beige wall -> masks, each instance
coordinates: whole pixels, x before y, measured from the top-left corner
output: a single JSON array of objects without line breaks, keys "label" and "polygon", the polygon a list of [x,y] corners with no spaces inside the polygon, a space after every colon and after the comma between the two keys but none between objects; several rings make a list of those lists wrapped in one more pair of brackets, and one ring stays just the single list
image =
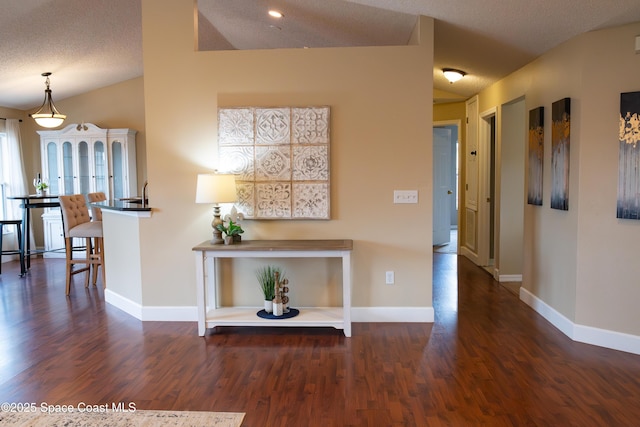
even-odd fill
[{"label": "beige wall", "polygon": [[[349,238],[354,240],[353,306],[432,306],[431,213],[432,38],[433,20],[425,18],[420,19],[420,45],[402,47],[204,52],[194,52],[194,2],[190,0],[143,0],[143,22],[148,176],[155,210],[152,218],[142,222],[141,231],[143,242],[143,305],[195,305],[193,246],[210,237],[211,207],[194,204],[196,173],[213,170],[217,164],[217,107],[222,106],[290,106],[325,105],[331,106],[331,221],[245,221],[245,238]],[[336,276],[334,264],[306,267],[306,263],[284,260],[280,264],[285,267],[292,283],[307,286],[310,291],[325,286],[321,279]],[[244,275],[236,269],[234,279],[241,287],[233,296],[234,302],[259,304],[259,294],[251,269],[245,269]],[[393,189],[418,189],[421,196],[419,205],[392,205]],[[385,270],[395,270],[395,286],[384,285]],[[328,274],[313,273],[328,268]]]},{"label": "beige wall", "polygon": [[640,33],[640,22],[621,28],[589,33],[578,39],[584,55],[583,80],[584,94],[578,105],[583,125],[579,134],[584,142],[580,150],[578,235],[576,323],[640,335],[640,319],[636,302],[640,300],[640,264],[637,260],[638,246],[640,239],[640,221],[615,219],[618,176],[618,124],[620,92],[640,91],[640,55],[634,52],[634,40]]},{"label": "beige wall", "polygon": [[[640,222],[615,219],[618,169],[618,119],[620,92],[639,91],[640,56],[634,53],[634,39],[640,32],[640,22],[627,26],[584,34],[554,49],[527,66],[480,93],[481,111],[501,105],[522,96],[526,98],[526,111],[539,106],[545,106],[545,164],[542,208],[525,204],[525,241],[523,286],[539,299],[575,324],[619,332],[640,335],[636,303],[640,298],[640,287],[637,279],[640,275],[640,264],[635,259],[640,232]],[[571,97],[571,146],[569,211],[552,210],[549,206],[551,179],[551,103],[565,97]]]},{"label": "beige wall", "polygon": [[496,147],[497,154],[495,204],[497,213],[496,224],[496,241],[494,257],[495,267],[500,281],[518,281],[518,277],[522,275],[523,259],[524,186],[525,140],[527,126],[524,100],[521,99],[501,106],[502,113],[500,117],[501,136],[497,142]]},{"label": "beige wall", "polygon": [[77,96],[55,102],[58,109],[68,116],[64,124],[87,122],[92,123],[102,128],[130,128],[138,131],[136,139],[137,180],[141,187],[146,177],[146,139],[144,101],[144,86],[143,77],[130,80],[99,89]]}]

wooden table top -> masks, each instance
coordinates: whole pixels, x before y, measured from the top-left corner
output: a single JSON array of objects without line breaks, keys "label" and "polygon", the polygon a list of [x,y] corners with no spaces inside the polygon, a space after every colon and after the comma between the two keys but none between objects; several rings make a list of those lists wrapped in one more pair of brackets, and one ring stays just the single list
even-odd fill
[{"label": "wooden table top", "polygon": [[349,239],[335,239],[333,240],[242,240],[242,242],[228,245],[220,244],[213,244],[208,240],[194,247],[192,251],[209,251],[213,250],[218,251],[275,251],[350,251],[353,249],[353,241]]}]

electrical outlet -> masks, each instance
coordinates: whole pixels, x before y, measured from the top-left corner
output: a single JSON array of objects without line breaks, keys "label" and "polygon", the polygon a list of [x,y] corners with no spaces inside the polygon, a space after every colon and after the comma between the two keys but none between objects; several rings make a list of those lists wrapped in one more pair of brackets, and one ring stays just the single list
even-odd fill
[{"label": "electrical outlet", "polygon": [[394,272],[392,271],[387,271],[385,276],[386,284],[394,284]]},{"label": "electrical outlet", "polygon": [[418,204],[418,190],[394,190],[394,204]]}]

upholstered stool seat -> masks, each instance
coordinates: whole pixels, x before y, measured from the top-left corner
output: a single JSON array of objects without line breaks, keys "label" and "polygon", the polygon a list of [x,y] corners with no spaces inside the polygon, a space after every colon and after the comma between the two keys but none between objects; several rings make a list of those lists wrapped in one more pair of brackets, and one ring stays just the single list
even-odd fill
[{"label": "upholstered stool seat", "polygon": [[[4,255],[19,255],[19,259],[21,267],[21,277],[25,272],[25,267],[24,248],[22,244],[22,220],[0,220],[0,258]],[[3,250],[3,241],[4,227],[12,225],[16,227],[17,249],[13,249]],[[0,275],[1,271],[2,264],[0,259]]]}]

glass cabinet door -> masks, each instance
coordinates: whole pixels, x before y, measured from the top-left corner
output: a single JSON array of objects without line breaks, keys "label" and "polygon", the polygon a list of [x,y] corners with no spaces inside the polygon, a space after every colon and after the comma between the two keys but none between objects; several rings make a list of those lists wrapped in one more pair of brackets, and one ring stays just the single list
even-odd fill
[{"label": "glass cabinet door", "polygon": [[95,183],[96,189],[94,190],[98,192],[102,192],[106,195],[110,194],[108,193],[107,177],[107,168],[105,148],[105,144],[101,141],[96,141],[94,144],[94,157],[95,179]]},{"label": "glass cabinet door", "polygon": [[80,141],[78,144],[79,175],[79,187],[80,193],[85,195],[89,193],[91,188],[90,183],[89,156],[88,143],[85,141]]},{"label": "glass cabinet door", "polygon": [[74,194],[74,185],[73,162],[73,150],[72,143],[68,141],[63,143],[63,165],[63,180],[64,194],[69,195]]},{"label": "glass cabinet door", "polygon": [[54,142],[48,142],[46,148],[46,156],[48,176],[47,175],[50,194],[54,194],[55,195],[60,194],[59,182],[58,159],[58,145]]},{"label": "glass cabinet door", "polygon": [[113,191],[114,199],[124,198],[124,190],[123,149],[121,142],[116,141],[112,143],[112,156],[113,186]]}]

